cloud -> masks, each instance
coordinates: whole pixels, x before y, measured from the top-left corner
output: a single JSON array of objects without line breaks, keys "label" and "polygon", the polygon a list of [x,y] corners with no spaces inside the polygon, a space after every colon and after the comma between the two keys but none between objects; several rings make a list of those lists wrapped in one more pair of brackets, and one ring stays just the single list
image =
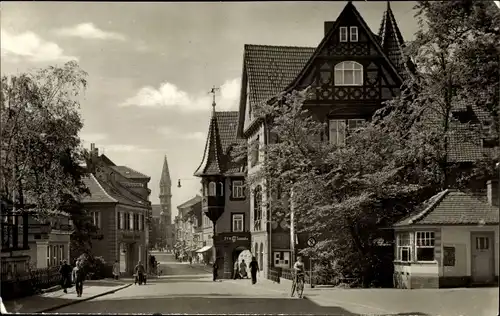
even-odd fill
[{"label": "cloud", "polygon": [[13,34],[6,30],[2,29],[0,34],[1,38],[1,56],[7,60],[14,62],[28,61],[35,62],[52,62],[61,61],[78,60],[78,57],[65,55],[63,49],[56,43],[44,40],[36,34],[30,31],[18,34]]},{"label": "cloud", "polygon": [[206,134],[202,132],[195,132],[183,133],[179,131],[173,130],[172,128],[168,127],[161,127],[157,129],[158,132],[167,138],[171,139],[188,140],[205,140],[206,138]]},{"label": "cloud", "polygon": [[103,153],[109,152],[126,153],[148,153],[156,151],[155,149],[141,147],[133,145],[125,144],[113,144],[111,145],[104,145],[100,146],[100,151]]},{"label": "cloud", "polygon": [[[173,84],[168,82],[161,84],[158,89],[150,86],[143,87],[137,92],[135,96],[129,98],[119,105],[121,106],[154,107],[175,108],[185,112],[204,111],[211,109],[212,99],[212,95],[208,91],[200,93],[196,95],[190,95]],[[239,102],[240,88],[240,79],[229,80],[224,83],[216,95],[217,110],[236,110]]]},{"label": "cloud", "polygon": [[98,28],[92,23],[82,23],[68,28],[62,28],[55,31],[58,35],[66,37],[75,37],[87,39],[114,40],[125,41],[126,37],[123,35],[118,33],[105,31]]}]

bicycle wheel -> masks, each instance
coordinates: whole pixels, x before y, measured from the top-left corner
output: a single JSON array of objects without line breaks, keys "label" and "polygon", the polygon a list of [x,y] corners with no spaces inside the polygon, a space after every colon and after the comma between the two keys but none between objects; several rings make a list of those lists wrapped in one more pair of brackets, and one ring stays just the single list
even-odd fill
[{"label": "bicycle wheel", "polygon": [[292,283],[291,293],[291,297],[293,297],[295,292],[296,284],[294,280]]},{"label": "bicycle wheel", "polygon": [[297,293],[299,298],[302,298],[302,296],[304,288],[304,282],[302,279],[298,281],[297,288]]}]

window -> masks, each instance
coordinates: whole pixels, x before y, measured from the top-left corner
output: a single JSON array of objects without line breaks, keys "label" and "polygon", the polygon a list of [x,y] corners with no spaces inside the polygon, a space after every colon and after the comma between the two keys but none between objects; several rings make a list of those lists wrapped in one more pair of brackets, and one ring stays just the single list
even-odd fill
[{"label": "window", "polygon": [[250,162],[252,167],[258,164],[259,162],[260,144],[260,140],[258,135],[255,140],[253,142],[251,147],[251,151]]},{"label": "window", "polygon": [[141,219],[140,224],[141,230],[144,231],[145,229],[145,215],[141,215]]},{"label": "window", "polygon": [[51,248],[50,244],[47,248],[47,265],[49,268],[51,261],[50,263],[51,253]]},{"label": "window", "polygon": [[264,251],[264,247],[262,241],[260,244],[260,249],[259,266],[260,270],[263,270],[263,263]]},{"label": "window", "polygon": [[129,213],[129,230],[134,230],[134,215],[133,213]]},{"label": "window", "polygon": [[286,251],[275,251],[274,254],[274,265],[275,267],[279,267],[288,268],[290,265],[290,252]]},{"label": "window", "polygon": [[255,188],[254,195],[254,231],[259,231],[261,230],[261,226],[262,206],[262,190],[260,185]]},{"label": "window", "polygon": [[234,180],[232,183],[232,197],[237,199],[244,198],[245,198],[244,189],[244,181],[242,180]]},{"label": "window", "polygon": [[219,184],[219,189],[218,196],[224,196],[224,186],[222,182],[217,183]]},{"label": "window", "polygon": [[97,227],[97,228],[101,228],[101,219],[100,212],[91,212],[91,214],[93,225]]},{"label": "window", "polygon": [[364,127],[365,120],[363,119],[349,119],[348,122],[348,127],[349,131],[355,131],[359,129]]},{"label": "window", "polygon": [[335,65],[335,86],[359,86],[363,84],[363,66],[357,62],[351,61],[345,61]]},{"label": "window", "polygon": [[396,260],[407,262],[411,261],[411,242],[410,233],[402,233],[397,235],[397,247]]},{"label": "window", "polygon": [[60,255],[60,260],[63,260],[67,258],[65,258],[64,249],[64,245],[60,245],[59,247]]},{"label": "window", "polygon": [[140,226],[139,225],[139,214],[135,214],[133,215],[134,223],[134,229],[132,230],[139,230]]},{"label": "window", "polygon": [[347,42],[348,40],[348,28],[346,27],[340,27],[340,42]]},{"label": "window", "polygon": [[119,229],[123,230],[124,228],[125,230],[125,214],[122,212],[118,212],[119,220]]},{"label": "window", "polygon": [[216,183],[214,182],[210,182],[208,186],[208,196],[216,196]]},{"label": "window", "polygon": [[435,239],[434,232],[430,232],[426,231],[427,232],[416,232],[416,261],[434,261],[434,247]]},{"label": "window", "polygon": [[232,214],[232,232],[243,232],[244,230],[244,214]]},{"label": "window", "polygon": [[355,26],[351,26],[350,29],[350,42],[358,42],[358,28]]},{"label": "window", "polygon": [[476,237],[476,249],[479,250],[488,250],[489,248],[489,238],[487,237]]},{"label": "window", "polygon": [[331,144],[337,145],[342,146],[340,145],[345,145],[346,129],[346,125],[345,120],[330,120],[329,123],[329,139]]}]

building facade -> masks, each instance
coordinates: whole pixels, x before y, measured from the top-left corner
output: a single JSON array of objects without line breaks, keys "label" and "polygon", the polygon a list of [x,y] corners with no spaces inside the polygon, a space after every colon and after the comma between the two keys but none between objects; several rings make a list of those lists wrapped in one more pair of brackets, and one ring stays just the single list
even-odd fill
[{"label": "building facade", "polygon": [[[98,229],[98,234],[93,236],[92,251],[95,256],[101,256],[106,262],[111,263],[118,259],[120,265],[120,272],[126,275],[133,275],[133,269],[139,260],[147,265],[149,226],[151,210],[151,204],[149,200],[150,191],[148,187],[149,177],[126,166],[116,166],[106,155],[99,155],[98,149],[91,143],[91,156],[87,164],[90,174],[84,181],[89,189],[91,194],[83,199],[86,208],[90,213],[94,224]],[[72,254],[73,258],[80,254]]]},{"label": "building facade", "polygon": [[[316,119],[327,124],[328,128],[324,133],[323,140],[338,144],[344,144],[350,131],[357,129],[366,121],[370,120],[375,111],[383,106],[383,102],[399,95],[402,82],[405,77],[411,74],[411,63],[403,54],[404,42],[389,4],[383,16],[381,28],[378,34],[373,33],[350,0],[335,21],[324,22],[325,32],[323,40],[317,47],[294,47],[251,45],[245,45],[239,115],[238,134],[247,140],[249,150],[248,159],[248,176],[252,176],[257,172],[266,158],[262,148],[275,141],[268,123],[255,116],[255,109],[259,104],[276,102],[272,98],[281,92],[288,92],[311,87],[304,105]],[[261,264],[266,276],[270,267],[278,267],[289,268],[294,260],[294,249],[287,219],[275,219],[272,215],[272,204],[269,204],[269,193],[266,189],[266,182],[271,179],[261,179],[261,183],[253,184],[250,190],[250,221],[252,252],[262,254]],[[293,244],[298,239],[294,235]]]},{"label": "building facade", "polygon": [[196,257],[196,250],[200,249],[203,246],[201,238],[201,202],[202,198],[198,195],[195,196],[177,207],[178,211],[180,229],[181,237],[180,241],[182,246],[181,249],[181,255],[187,258],[192,257],[190,258]]},{"label": "building facade", "polygon": [[[234,263],[246,250],[248,254],[251,250],[250,239],[250,227],[249,204],[245,181],[246,159],[237,160],[231,156],[234,146],[245,141],[237,136],[238,112],[232,111],[215,111],[215,99],[212,112],[204,155],[202,162],[194,175],[202,178],[203,196],[202,206],[203,214],[203,241],[206,246],[198,251],[207,252],[212,245],[212,261],[215,257],[219,267],[218,276],[225,278],[231,278]],[[213,222],[216,218],[215,229]]]}]

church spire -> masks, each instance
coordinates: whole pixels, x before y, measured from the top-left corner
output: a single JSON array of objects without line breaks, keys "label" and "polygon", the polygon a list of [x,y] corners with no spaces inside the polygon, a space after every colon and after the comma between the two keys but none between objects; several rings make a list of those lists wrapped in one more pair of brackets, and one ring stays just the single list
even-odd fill
[{"label": "church spire", "polygon": [[161,177],[160,182],[160,186],[171,186],[171,181],[168,164],[167,157],[165,154],[164,160]]},{"label": "church spire", "polygon": [[196,176],[221,175],[224,171],[224,162],[222,146],[219,131],[217,120],[217,117],[215,109],[216,105],[215,96],[215,92],[219,89],[214,86],[209,93],[213,94],[213,99],[212,106],[213,108],[209,128],[204,154],[202,161],[200,165],[194,174]]}]

